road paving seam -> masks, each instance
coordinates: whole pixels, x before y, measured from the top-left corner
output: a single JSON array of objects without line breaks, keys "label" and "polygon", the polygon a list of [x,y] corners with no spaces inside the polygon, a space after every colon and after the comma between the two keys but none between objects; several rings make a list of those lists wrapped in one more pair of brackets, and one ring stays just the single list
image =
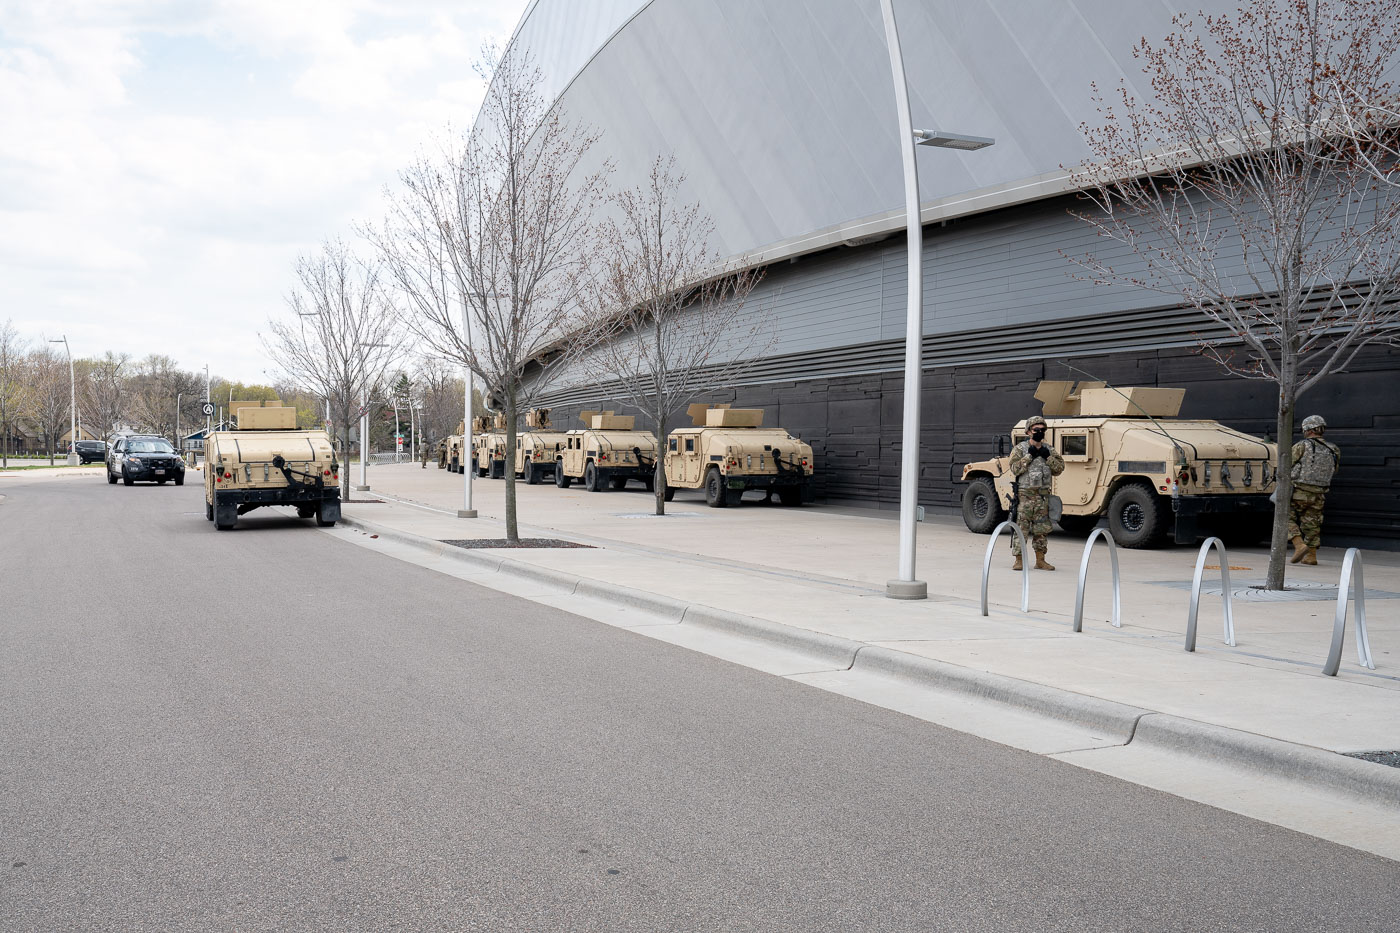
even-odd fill
[{"label": "road paving seam", "polygon": [[843,670],[890,676],[915,686],[968,696],[1107,734],[1114,745],[1156,749],[1257,772],[1374,803],[1400,806],[1400,771],[1326,750],[1121,703],[752,616],[748,616],[506,558],[487,555],[355,518],[341,517],[345,526],[440,556],[530,582],[556,586],[564,595],[578,595],[628,608],[641,609],[688,624],[814,656]]}]

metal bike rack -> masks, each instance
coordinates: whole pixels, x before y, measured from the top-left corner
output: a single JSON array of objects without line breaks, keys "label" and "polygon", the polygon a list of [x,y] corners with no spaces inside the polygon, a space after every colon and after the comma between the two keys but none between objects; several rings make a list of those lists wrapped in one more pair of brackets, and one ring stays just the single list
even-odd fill
[{"label": "metal bike rack", "polygon": [[1077,632],[1082,631],[1082,624],[1087,573],[1095,541],[1100,538],[1107,544],[1111,562],[1112,604],[1111,624],[1115,627],[1121,627],[1121,587],[1119,562],[1115,543],[1105,529],[1095,527],[1086,541],[1080,565],[1072,631]]},{"label": "metal bike rack", "polygon": [[1210,549],[1214,547],[1220,561],[1225,644],[1232,646],[1236,645],[1232,611],[1228,555],[1222,542],[1217,537],[1208,537],[1202,545],[1196,563],[1191,593],[1185,644],[1185,650],[1193,653],[1195,649],[1200,591],[1205,561]]},{"label": "metal bike rack", "polygon": [[1355,620],[1358,661],[1364,667],[1374,670],[1375,666],[1372,658],[1366,624],[1363,563],[1358,548],[1349,548],[1345,553],[1339,583],[1333,634],[1329,654],[1322,670],[1325,675],[1334,676],[1338,673],[1342,654],[1348,605],[1349,588],[1354,585],[1355,589],[1354,598],[1356,606]]},{"label": "metal bike rack", "polygon": [[987,595],[989,574],[996,544],[1002,531],[1009,528],[1019,542],[1022,560],[1022,591],[1021,612],[1029,612],[1030,563],[1027,555],[1028,547],[1024,536],[1018,526],[1009,521],[1003,521],[992,531],[985,555],[981,583],[981,615],[988,616],[988,604]]}]

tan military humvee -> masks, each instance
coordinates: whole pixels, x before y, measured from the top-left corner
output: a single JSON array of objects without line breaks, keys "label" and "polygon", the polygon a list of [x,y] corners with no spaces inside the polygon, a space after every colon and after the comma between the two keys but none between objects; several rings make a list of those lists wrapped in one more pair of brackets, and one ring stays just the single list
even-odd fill
[{"label": "tan military humvee", "polygon": [[[1194,543],[1203,524],[1242,543],[1267,537],[1274,508],[1269,498],[1276,479],[1277,445],[1206,419],[1178,419],[1185,389],[1145,387],[1114,389],[1097,382],[1041,382],[1034,396],[1043,403],[1048,430],[1046,440],[1064,456],[1066,470],[1053,480],[1051,514],[1066,533],[1086,536],[1105,515],[1111,536],[1120,547],[1151,547],[1171,531],[1177,543]],[[970,530],[986,534],[1007,516],[1014,495],[1004,434],[996,458],[965,465],[961,477],[968,485],[962,496],[963,519]],[[1013,446],[1026,438],[1025,421],[1016,423],[1010,439]]]},{"label": "tan military humvee", "polygon": [[676,489],[704,489],[707,503],[716,508],[737,505],[745,490],[763,490],[769,495],[776,492],[782,505],[799,505],[812,500],[813,448],[781,428],[762,428],[762,409],[733,409],[726,405],[693,404],[688,409],[694,425],[670,432],[665,453],[666,497],[670,501]]},{"label": "tan military humvee", "polygon": [[447,469],[450,473],[462,472],[461,449],[465,432],[465,422],[459,422],[455,433],[443,439],[438,445],[438,467]]},{"label": "tan military humvee", "polygon": [[233,528],[239,515],[264,506],[286,505],[295,507],[300,518],[315,518],[318,525],[333,526],[340,516],[339,466],[330,437],[322,429],[300,430],[296,427],[296,409],[277,402],[234,402],[230,406],[236,425],[236,430],[211,433],[206,442],[206,516],[220,531]]},{"label": "tan military humvee", "polygon": [[556,455],[561,452],[566,441],[566,432],[552,430],[549,418],[550,408],[537,408],[529,411],[526,416],[527,430],[517,435],[513,468],[517,477],[523,477],[526,483],[532,485],[540,483],[543,477],[553,477],[556,467]]},{"label": "tan military humvee", "polygon": [[478,476],[503,479],[504,475],[506,455],[505,450],[505,413],[476,416],[473,420],[473,437],[474,459]]},{"label": "tan military humvee", "polygon": [[649,490],[654,489],[656,438],[651,432],[635,430],[635,416],[620,416],[611,411],[582,411],[580,417],[586,427],[568,431],[558,457],[554,475],[556,485],[567,489],[575,479],[580,479],[589,491],[602,491],[609,487],[616,490],[624,489],[630,479],[639,480]]}]

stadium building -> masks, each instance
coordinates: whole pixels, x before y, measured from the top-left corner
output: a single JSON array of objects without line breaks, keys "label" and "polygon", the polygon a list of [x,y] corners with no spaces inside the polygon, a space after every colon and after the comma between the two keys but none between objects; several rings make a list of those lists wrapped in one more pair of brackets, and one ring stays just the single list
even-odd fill
[{"label": "stadium building", "polygon": [[[613,161],[617,186],[637,186],[657,155],[674,155],[687,177],[682,199],[700,202],[717,225],[711,245],[733,260],[767,270],[751,301],[771,313],[776,337],[739,382],[707,399],[767,409],[767,424],[780,424],[813,445],[825,500],[893,509],[898,499],[906,296],[906,251],[901,165],[890,67],[878,0],[535,0],[511,40],[544,70],[547,92],[573,118],[603,131],[597,154]],[[951,480],[963,463],[990,455],[995,436],[1038,407],[1031,396],[1039,379],[1083,379],[1067,363],[1116,385],[1185,386],[1184,417],[1211,417],[1256,435],[1272,435],[1275,385],[1233,376],[1194,351],[1201,336],[1220,336],[1202,316],[1157,292],[1093,284],[1069,260],[1105,246],[1070,211],[1082,205],[1063,169],[1088,157],[1079,126],[1097,119],[1089,89],[1127,82],[1138,99],[1148,95],[1131,49],[1140,38],[1166,36],[1174,8],[1234,10],[1234,0],[895,0],[915,126],[996,138],[993,147],[969,153],[919,147],[925,291],[921,504],[955,507],[962,487]],[[1324,543],[1396,547],[1400,514],[1400,350],[1372,348],[1303,398],[1299,414],[1321,413],[1345,456],[1329,501]],[[569,424],[580,408],[626,407],[593,384],[551,388],[555,424]]]}]

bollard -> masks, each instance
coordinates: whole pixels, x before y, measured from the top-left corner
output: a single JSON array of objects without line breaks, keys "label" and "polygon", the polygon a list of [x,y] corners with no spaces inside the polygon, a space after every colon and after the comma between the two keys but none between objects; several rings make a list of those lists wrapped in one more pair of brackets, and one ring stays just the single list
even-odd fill
[{"label": "bollard", "polygon": [[1021,612],[1029,612],[1029,584],[1030,564],[1027,543],[1020,529],[1010,521],[1002,521],[992,532],[985,556],[981,582],[981,614],[986,617],[989,613],[987,595],[989,574],[995,546],[1003,529],[1010,529],[1019,542],[1022,556],[1022,593]]},{"label": "bollard", "polygon": [[1374,671],[1375,666],[1372,658],[1366,624],[1363,563],[1359,549],[1350,547],[1345,553],[1339,583],[1333,634],[1328,657],[1322,669],[1325,675],[1336,676],[1339,670],[1344,639],[1349,590],[1353,584],[1355,588],[1357,652],[1359,664]]},{"label": "bollard", "polygon": [[1200,590],[1205,561],[1210,549],[1214,547],[1220,561],[1225,644],[1232,646],[1236,644],[1233,621],[1228,557],[1222,542],[1217,537],[1208,537],[1202,545],[1197,560],[1193,581],[1190,601],[1185,646],[1186,652],[1194,652],[1195,648]]},{"label": "bollard", "polygon": [[1121,627],[1121,586],[1119,562],[1115,543],[1107,532],[1101,528],[1095,528],[1087,539],[1080,565],[1073,623],[1073,632],[1082,632],[1082,623],[1087,572],[1094,544],[1097,539],[1102,538],[1107,544],[1111,562],[1112,606],[1111,624],[1115,627]]}]

